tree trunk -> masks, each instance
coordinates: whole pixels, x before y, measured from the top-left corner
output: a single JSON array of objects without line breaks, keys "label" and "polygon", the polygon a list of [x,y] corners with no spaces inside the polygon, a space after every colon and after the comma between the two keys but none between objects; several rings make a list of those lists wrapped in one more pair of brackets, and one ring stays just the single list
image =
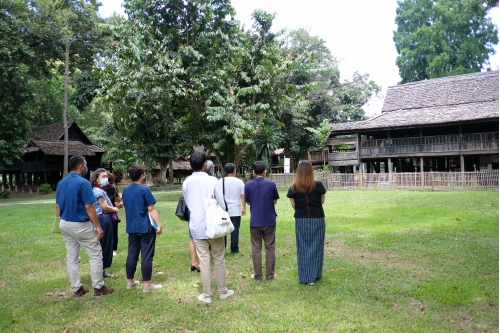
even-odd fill
[{"label": "tree trunk", "polygon": [[68,91],[69,69],[69,59],[70,41],[67,39],[65,47],[65,63],[64,86],[63,109],[64,138],[64,160],[63,173],[63,177],[66,177],[68,174],[68,133],[67,111],[68,101]]},{"label": "tree trunk", "polygon": [[169,163],[163,164],[164,163],[159,163],[160,167],[160,175],[158,180],[160,184],[165,185],[166,183],[166,174],[168,167]]},{"label": "tree trunk", "polygon": [[245,144],[244,146],[240,148],[240,149],[236,155],[234,163],[236,167],[238,167],[242,157],[245,152],[247,147],[248,147],[248,144]]},{"label": "tree trunk", "polygon": [[170,185],[174,185],[173,167],[173,161],[171,160],[169,164],[169,183]]}]

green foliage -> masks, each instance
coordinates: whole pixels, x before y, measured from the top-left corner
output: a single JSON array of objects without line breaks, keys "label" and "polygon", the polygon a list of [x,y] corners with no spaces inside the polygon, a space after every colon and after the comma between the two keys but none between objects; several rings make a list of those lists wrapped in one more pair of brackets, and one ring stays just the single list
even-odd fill
[{"label": "green foliage", "polygon": [[[113,55],[104,62],[105,68],[99,73],[103,86],[102,91],[107,107],[111,110],[116,131],[129,140],[129,146],[133,146],[139,158],[145,161],[148,166],[158,162],[162,168],[166,168],[170,160],[176,157],[181,149],[185,155],[194,142],[195,129],[199,123],[198,117],[194,115],[193,100],[210,82],[215,83],[214,74],[204,67],[205,59],[196,46],[199,41],[206,51],[210,48],[213,54],[216,48],[209,40],[215,41],[218,26],[211,28],[212,24],[216,25],[224,11],[222,6],[220,12],[214,13],[212,8],[203,7],[206,15],[199,15],[196,8],[204,2],[190,2],[174,1],[169,4],[171,11],[160,9],[155,1],[145,3],[141,1],[125,1],[125,7],[130,20],[118,21],[108,27],[114,35]],[[177,22],[183,16],[184,10],[189,13],[191,22]],[[204,73],[204,82],[197,77]]]},{"label": "green foliage", "polygon": [[278,129],[283,132],[285,114],[296,115],[303,113],[309,103],[303,97],[312,87],[311,83],[296,84],[292,81],[294,77],[306,75],[312,70],[312,54],[306,51],[299,53],[293,57],[283,51],[284,41],[279,38],[280,34],[275,34],[270,32],[274,15],[259,10],[253,12],[254,30],[239,34],[239,44],[235,46],[232,61],[227,68],[226,72],[234,74],[229,79],[229,87],[223,94],[217,95],[210,99],[206,111],[208,120],[219,127],[222,126],[222,131],[218,131],[214,148],[224,152],[224,156],[238,164],[248,148],[253,146],[257,158],[261,157],[268,158],[268,153],[273,146],[280,144],[274,142],[269,146],[263,145],[264,138],[269,137],[265,132],[269,129]]},{"label": "green foliage", "polygon": [[306,29],[297,29],[284,35],[285,46],[284,53],[294,58],[306,52],[312,54],[310,69],[293,77],[292,82],[297,85],[309,84],[311,88],[304,97],[308,102],[308,107],[304,110],[284,110],[279,121],[286,125],[282,130],[285,134],[281,147],[285,148],[287,156],[291,155],[295,163],[307,156],[307,151],[321,149],[325,146],[318,141],[318,136],[314,133],[322,133],[320,141],[324,142],[324,137],[329,135],[326,130],[327,124],[351,121],[356,121],[366,119],[362,107],[370,98],[380,92],[380,87],[370,80],[368,74],[362,75],[356,72],[351,81],[347,80],[340,82],[340,74],[337,61],[326,46],[325,41],[316,36],[310,35]]},{"label": "green foliage", "polygon": [[42,184],[39,188],[38,191],[45,194],[51,193],[52,191],[51,185],[47,183],[44,183],[46,184]]},{"label": "green foliage", "polygon": [[57,32],[55,28],[47,18],[51,14],[44,8],[43,4],[18,0],[3,0],[0,9],[0,48],[1,52],[0,61],[0,169],[6,164],[12,164],[14,160],[20,156],[21,152],[20,148],[25,144],[25,139],[30,132],[32,126],[28,111],[24,105],[34,97],[35,89],[32,81],[50,76],[49,68],[51,60],[60,58],[60,53],[58,47]]},{"label": "green foliage", "polygon": [[280,128],[276,127],[272,127],[264,125],[261,131],[256,137],[255,142],[255,146],[257,150],[255,160],[260,160],[265,162],[267,166],[268,170],[271,170],[271,158],[274,152],[279,146],[280,143],[283,138],[283,135]]},{"label": "green foliage", "polygon": [[402,79],[401,83],[417,81],[432,78],[476,72],[488,67],[489,54],[495,54],[494,45],[498,44],[498,29],[486,15],[491,8],[498,6],[498,2],[493,1],[421,0],[398,0],[396,23],[398,27],[394,34],[394,41],[399,55],[396,61]]},{"label": "green foliage", "polygon": [[10,196],[11,192],[8,190],[1,190],[0,193],[0,199],[6,199]]},{"label": "green foliage", "polygon": [[[97,19],[97,9],[100,4],[95,0],[72,0],[64,1],[42,0],[34,1],[12,0],[3,0],[0,6],[0,48],[2,56],[0,58],[0,169],[5,164],[10,164],[20,156],[23,147],[33,127],[61,121],[63,106],[63,69],[65,44],[70,43],[69,61],[71,74],[92,67],[97,41],[102,37],[95,33],[94,25]],[[73,105],[68,105],[67,110],[72,119],[78,116]],[[72,87],[68,87],[68,93],[75,91]],[[83,101],[77,105],[82,106]]]},{"label": "green foliage", "polygon": [[306,127],[307,130],[313,133],[316,139],[318,144],[316,147],[317,150],[321,150],[325,147],[332,130],[333,130],[333,127],[328,120],[329,119],[324,119],[321,123],[319,127],[320,128],[314,128]]}]

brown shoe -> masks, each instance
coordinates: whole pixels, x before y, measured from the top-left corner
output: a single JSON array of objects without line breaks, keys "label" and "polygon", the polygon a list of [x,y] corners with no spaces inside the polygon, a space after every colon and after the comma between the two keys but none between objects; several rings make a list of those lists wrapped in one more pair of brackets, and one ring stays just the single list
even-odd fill
[{"label": "brown shoe", "polygon": [[110,288],[107,288],[107,287],[103,285],[100,289],[94,288],[94,296],[99,296],[111,294],[114,292],[114,289]]},{"label": "brown shoe", "polygon": [[83,287],[83,285],[75,292],[74,293],[74,297],[76,298],[80,297],[89,292],[89,290]]}]

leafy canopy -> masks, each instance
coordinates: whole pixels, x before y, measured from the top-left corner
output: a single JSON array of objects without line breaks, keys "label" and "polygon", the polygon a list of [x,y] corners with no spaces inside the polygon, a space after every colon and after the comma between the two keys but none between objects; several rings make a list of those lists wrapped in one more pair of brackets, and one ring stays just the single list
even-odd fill
[{"label": "leafy canopy", "polygon": [[495,54],[494,45],[498,44],[498,29],[486,15],[489,9],[498,5],[498,1],[458,0],[398,0],[396,23],[398,27],[393,36],[397,51],[399,55],[396,61],[403,84],[404,83],[439,77],[477,72],[488,67],[489,54]]}]

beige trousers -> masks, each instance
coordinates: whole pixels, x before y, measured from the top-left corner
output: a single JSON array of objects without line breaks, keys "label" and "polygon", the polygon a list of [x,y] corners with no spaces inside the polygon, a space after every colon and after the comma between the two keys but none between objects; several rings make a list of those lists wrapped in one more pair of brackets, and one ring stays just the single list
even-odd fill
[{"label": "beige trousers", "polygon": [[65,242],[67,253],[67,271],[73,292],[76,292],[82,285],[79,272],[80,260],[80,247],[83,247],[89,259],[92,284],[93,288],[99,289],[104,285],[103,276],[103,272],[102,249],[92,222],[70,222],[61,219],[60,224],[60,230]]},{"label": "beige trousers", "polygon": [[200,261],[200,266],[203,292],[207,298],[212,296],[212,277],[210,263],[210,255],[209,246],[211,247],[213,260],[215,267],[215,278],[219,294],[223,294],[227,292],[226,279],[225,252],[224,237],[214,239],[194,239],[196,247],[196,251]]}]

